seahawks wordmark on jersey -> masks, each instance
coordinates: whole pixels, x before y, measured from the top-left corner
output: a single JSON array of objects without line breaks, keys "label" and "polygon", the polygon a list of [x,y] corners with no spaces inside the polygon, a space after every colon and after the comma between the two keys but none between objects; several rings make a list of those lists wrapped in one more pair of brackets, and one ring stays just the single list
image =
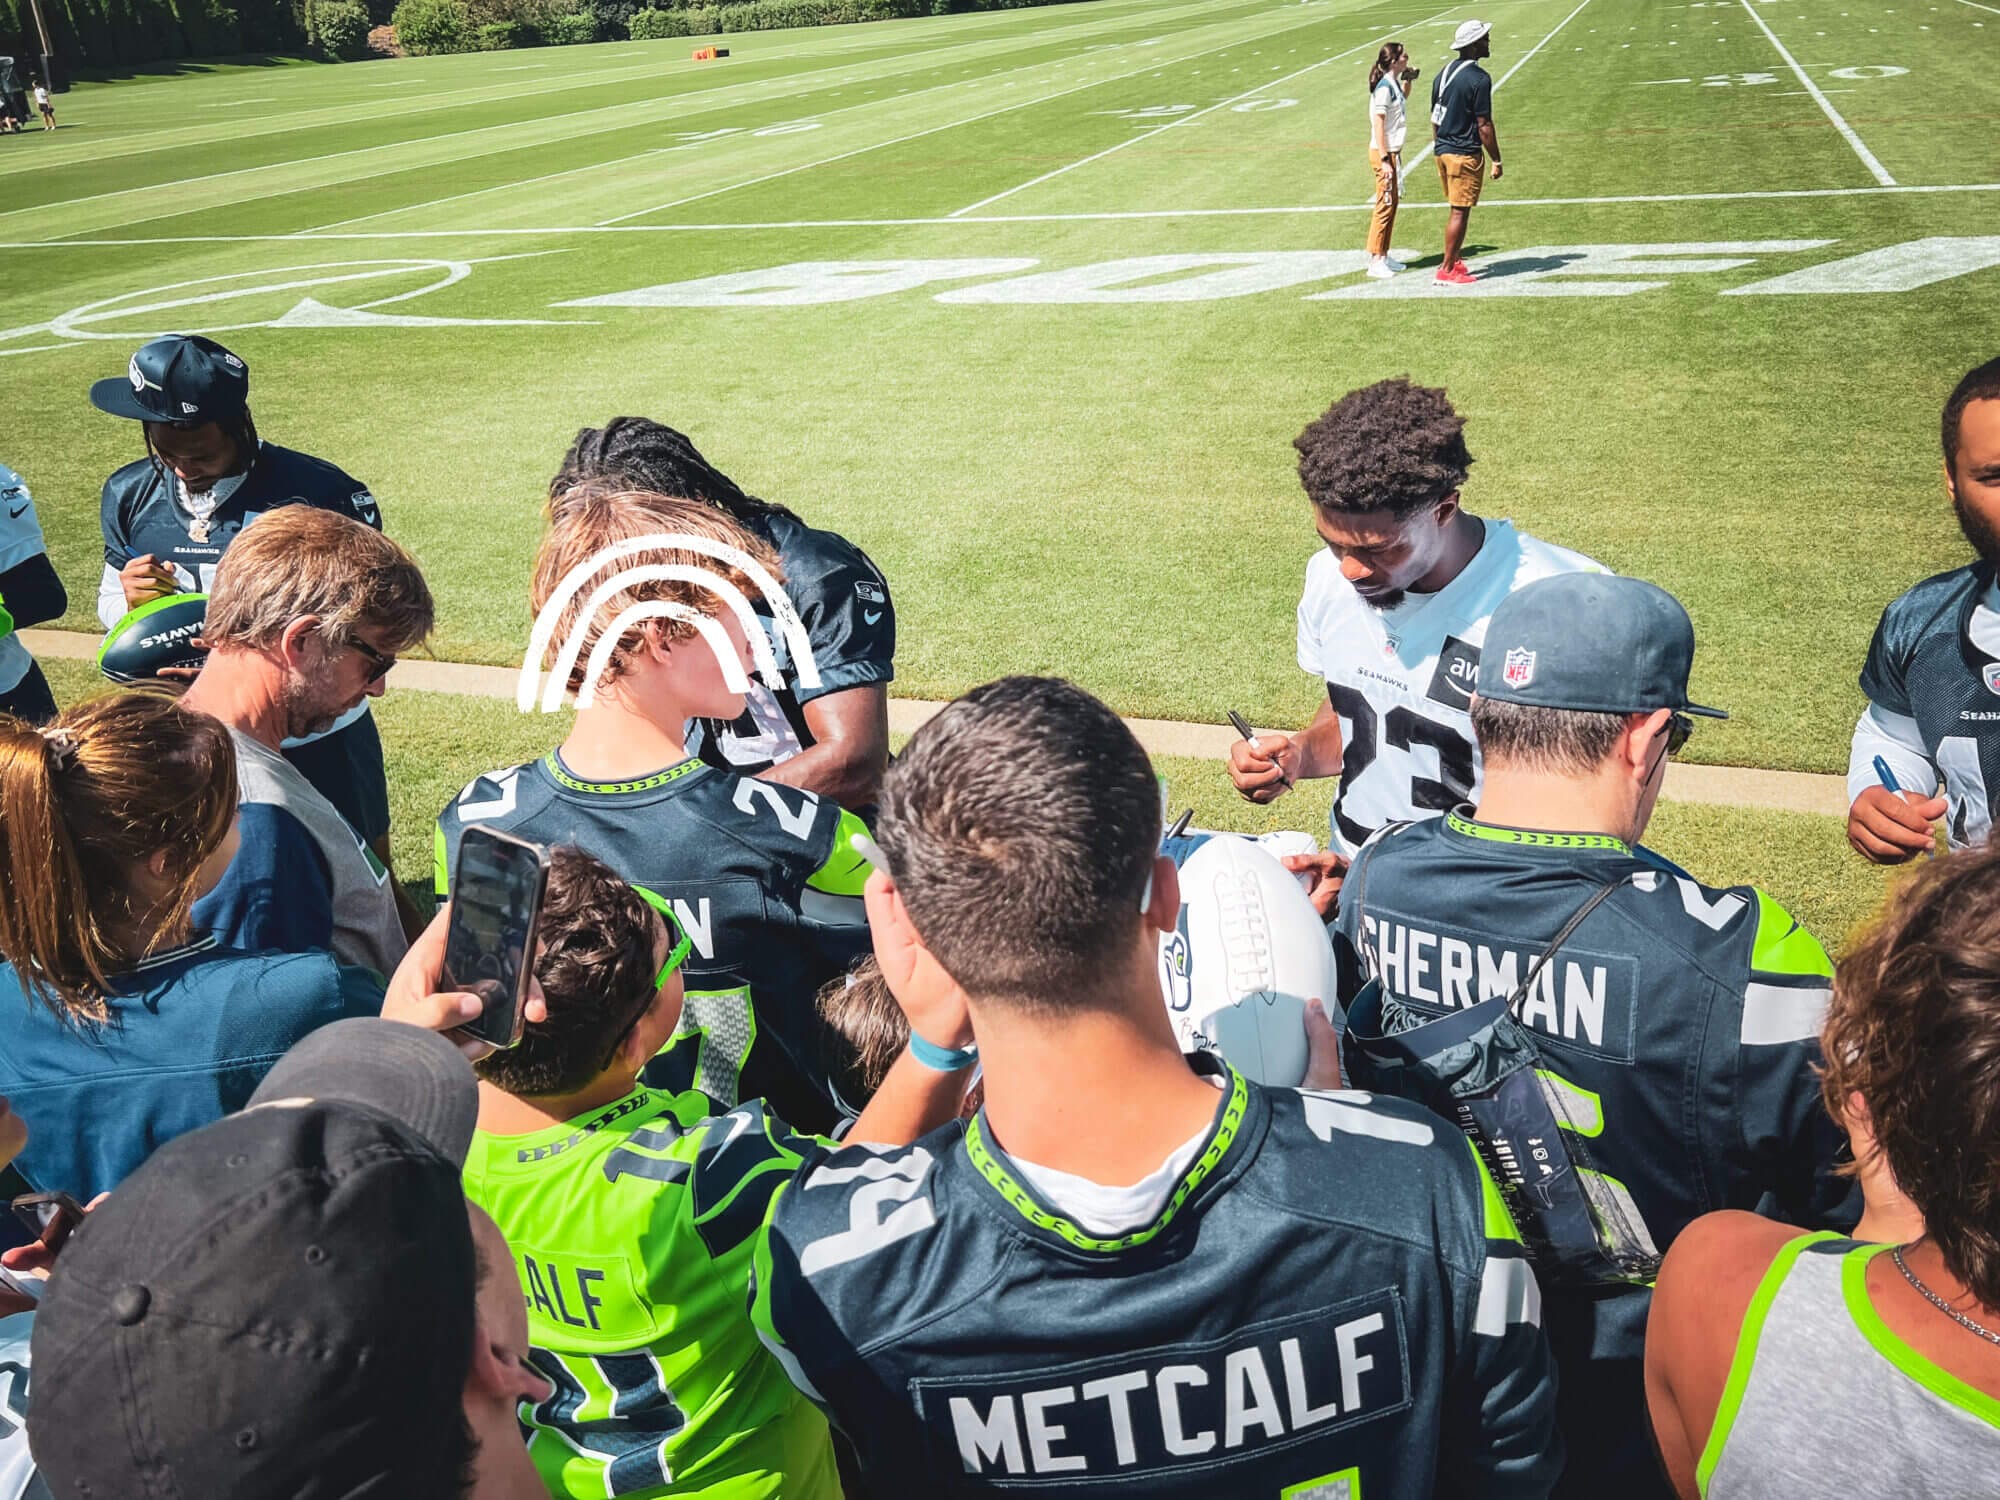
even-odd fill
[{"label": "seahawks wordmark on jersey", "polygon": [[694,944],[685,971],[688,992],[681,1030],[646,1076],[659,1088],[695,1088],[727,1104],[758,1096],[769,1098],[784,1118],[811,1130],[832,1125],[837,1101],[856,1095],[845,1083],[846,1051],[819,1019],[815,998],[819,987],[851,966],[870,946],[860,896],[869,868],[847,842],[862,826],[851,814],[808,791],[733,775],[691,758],[633,782],[599,783],[575,777],[554,751],[542,759],[476,778],[437,819],[435,883],[440,902],[446,897],[460,833],[477,823],[547,846],[576,845],[609,865],[620,877],[665,899]]},{"label": "seahawks wordmark on jersey", "polygon": [[1406,594],[1394,608],[1382,611],[1367,603],[1341,574],[1337,556],[1324,548],[1310,559],[1298,615],[1298,665],[1324,680],[1332,708],[1340,717],[1343,752],[1339,788],[1332,808],[1330,847],[1351,857],[1370,833],[1388,822],[1445,811],[1476,796],[1482,768],[1468,712],[1490,614],[1509,593],[1538,579],[1566,572],[1605,571],[1590,558],[1518,532],[1508,520],[1486,520],[1482,546],[1457,577],[1435,594]]},{"label": "seahawks wordmark on jersey", "polygon": [[[1599,888],[1614,887],[1571,934],[1514,1008],[1541,1053],[1540,1076],[1604,1195],[1649,1250],[1664,1251],[1694,1217],[1720,1208],[1754,1209],[1767,1200],[1794,1223],[1820,1223],[1843,1212],[1850,1186],[1832,1170],[1842,1137],[1820,1104],[1818,1034],[1830,998],[1831,966],[1821,946],[1777,903],[1753,887],[1708,888],[1659,858],[1606,835],[1517,830],[1455,814],[1385,828],[1366,845],[1344,883],[1336,933],[1344,1006],[1367,976],[1416,1013],[1437,1018],[1516,991],[1549,943]],[[1659,1493],[1639,1378],[1647,1289],[1548,1299],[1548,1330],[1562,1374],[1562,1412],[1574,1494]]]},{"label": "seahawks wordmark on jersey", "polygon": [[172,571],[184,592],[208,592],[225,549],[259,514],[291,503],[343,513],[381,530],[379,507],[365,485],[330,463],[271,443],[262,443],[251,467],[210,512],[197,519],[178,499],[179,484],[172,472],[148,456],[112,473],[103,486],[100,517],[106,569],[99,590],[99,616],[108,630],[128,611],[117,574],[134,557],[150,554]]},{"label": "seahawks wordmark on jersey", "polygon": [[[30,492],[19,474],[0,463],[0,575],[47,551]],[[11,629],[0,625],[0,694],[18,685],[32,664],[31,655]]]},{"label": "seahawks wordmark on jersey", "polygon": [[555,1389],[525,1415],[530,1454],[551,1494],[590,1499],[696,1493],[718,1500],[839,1500],[840,1488],[826,1425],[759,1343],[746,1309],[750,1269],[770,1201],[815,1142],[795,1137],[756,1100],[726,1115],[701,1093],[666,1094],[642,1087],[620,1101],[529,1135],[476,1134],[465,1166],[466,1194],[495,1218],[513,1251],[527,1307],[533,1363]]},{"label": "seahawks wordmark on jersey", "polygon": [[1360,1094],[1265,1090],[1229,1072],[1204,1146],[1152,1223],[1110,1240],[1091,1235],[1028,1187],[984,1117],[940,1129],[910,1147],[821,1150],[778,1197],[757,1271],[753,1313],[767,1342],[855,1448],[872,1494],[928,1496],[1019,1492],[1039,1495],[1417,1500],[1439,1494],[1545,1496],[1562,1460],[1553,1425],[1554,1388],[1534,1280],[1491,1182],[1465,1141],[1424,1110]]},{"label": "seahawks wordmark on jersey", "polygon": [[1850,800],[1879,781],[1872,762],[1878,754],[1896,769],[1901,787],[1922,796],[1940,785],[1947,800],[1946,831],[1953,849],[1985,843],[2000,803],[2000,591],[1991,568],[1982,562],[1926,579],[1892,602],[1884,612],[1870,646],[1859,682],[1871,705],[1855,731],[1848,786]]},{"label": "seahawks wordmark on jersey", "polygon": [[709,763],[755,776],[816,743],[803,711],[807,703],[831,693],[894,679],[895,615],[885,577],[862,550],[835,533],[814,528],[782,511],[750,515],[744,523],[777,551],[788,597],[800,616],[820,682],[816,688],[803,684],[789,642],[757,599],[784,683],[775,691],[753,676],[743,714],[733,721],[693,720],[687,748]]}]

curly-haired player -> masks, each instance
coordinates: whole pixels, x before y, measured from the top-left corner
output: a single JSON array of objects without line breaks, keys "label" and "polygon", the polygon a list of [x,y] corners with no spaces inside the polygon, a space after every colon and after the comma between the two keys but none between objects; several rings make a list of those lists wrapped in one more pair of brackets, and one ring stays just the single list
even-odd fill
[{"label": "curly-haired player", "polygon": [[1349,392],[1299,435],[1299,469],[1324,548],[1309,561],[1298,617],[1298,664],[1325,681],[1328,697],[1306,729],[1293,736],[1267,733],[1232,746],[1231,775],[1238,790],[1251,801],[1270,802],[1305,778],[1339,776],[1328,853],[1287,858],[1288,867],[1319,874],[1312,898],[1323,913],[1331,908],[1347,861],[1372,832],[1387,823],[1446,811],[1477,796],[1481,762],[1467,713],[1488,619],[1501,598],[1532,580],[1571,571],[1603,571],[1592,559],[1518,532],[1508,520],[1483,521],[1460,507],[1460,491],[1472,462],[1459,417],[1444,391],[1395,378]]}]

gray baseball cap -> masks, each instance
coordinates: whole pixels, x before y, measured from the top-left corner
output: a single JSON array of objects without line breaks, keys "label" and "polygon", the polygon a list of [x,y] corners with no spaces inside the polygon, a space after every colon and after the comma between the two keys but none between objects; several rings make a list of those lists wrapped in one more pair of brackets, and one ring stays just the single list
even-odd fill
[{"label": "gray baseball cap", "polygon": [[279,1105],[357,1105],[399,1122],[447,1160],[463,1166],[474,1133],[478,1104],[476,1079],[468,1062],[453,1043],[437,1033],[399,1022],[375,1018],[349,1018],[321,1027],[293,1046],[272,1068],[249,1098],[248,1109]]},{"label": "gray baseball cap", "polygon": [[1729,717],[1723,711],[1689,702],[1687,688],[1695,644],[1691,621],[1682,605],[1664,590],[1643,580],[1603,573],[1570,573],[1540,580],[1511,593],[1491,614],[1480,658],[1476,692],[1490,701],[1584,712],[1643,713],[1664,708],[1714,718]]}]

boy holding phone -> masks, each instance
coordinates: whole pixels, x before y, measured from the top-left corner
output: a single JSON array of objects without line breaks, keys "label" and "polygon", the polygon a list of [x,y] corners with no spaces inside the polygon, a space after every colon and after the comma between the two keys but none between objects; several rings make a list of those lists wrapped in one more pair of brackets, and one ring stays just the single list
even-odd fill
[{"label": "boy holding phone", "polygon": [[[466,1194],[494,1217],[513,1246],[529,1316],[532,1363],[556,1388],[526,1413],[531,1458],[553,1495],[571,1496],[699,1494],[838,1500],[840,1487],[825,1420],[792,1386],[777,1358],[761,1347],[747,1309],[747,1292],[770,1201],[819,1140],[796,1136],[758,1100],[723,1115],[706,1095],[649,1089],[639,1075],[677,1027],[684,998],[680,968],[693,942],[660,902],[579,849],[551,850],[534,947],[543,1003],[514,1046],[481,1059],[478,1127],[465,1167]],[[893,1069],[883,1092],[855,1127],[859,1139],[913,1139],[888,1109],[927,1127],[946,1120],[957,1099]]]}]

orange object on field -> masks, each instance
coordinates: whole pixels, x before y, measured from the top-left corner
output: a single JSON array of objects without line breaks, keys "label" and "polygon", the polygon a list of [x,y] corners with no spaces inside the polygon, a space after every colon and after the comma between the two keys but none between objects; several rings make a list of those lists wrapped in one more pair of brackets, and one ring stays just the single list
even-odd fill
[{"label": "orange object on field", "polygon": [[710,45],[695,49],[692,54],[693,60],[700,61],[715,60],[719,58],[725,58],[729,56],[729,50]]}]

